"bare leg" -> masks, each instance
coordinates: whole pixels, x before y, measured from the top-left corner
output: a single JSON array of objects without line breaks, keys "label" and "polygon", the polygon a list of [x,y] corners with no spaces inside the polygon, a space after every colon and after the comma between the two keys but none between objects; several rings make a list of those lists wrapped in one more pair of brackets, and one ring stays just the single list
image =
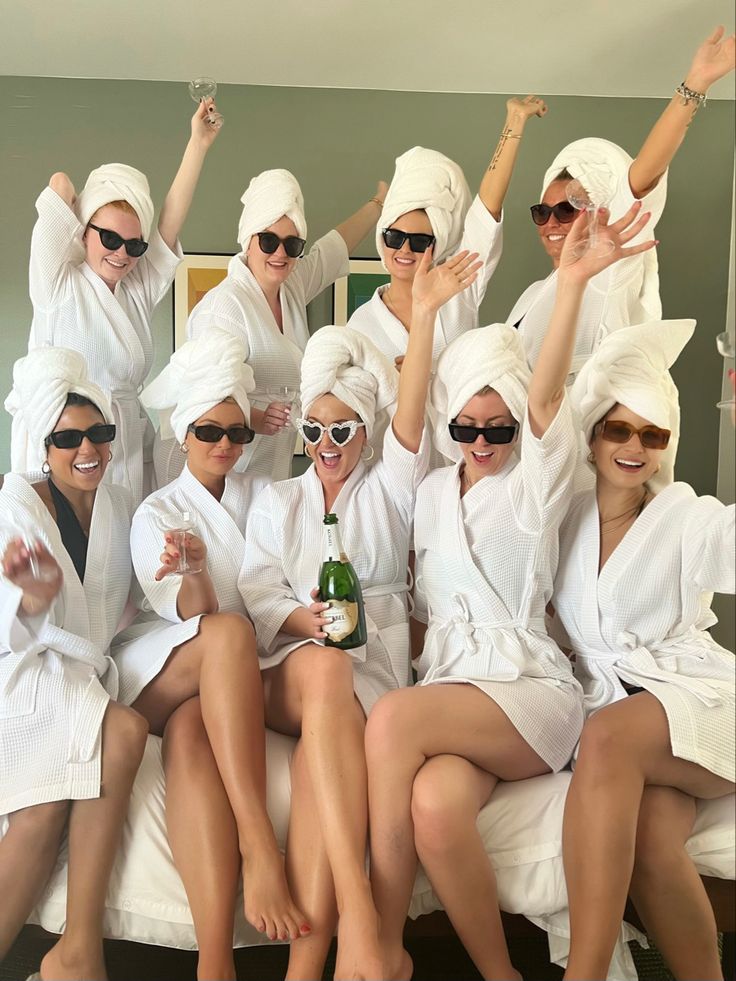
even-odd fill
[{"label": "bare leg", "polygon": [[365,865],[367,830],[367,780],[363,740],[365,723],[362,711],[354,695],[352,664],[348,655],[338,649],[306,644],[291,653],[285,661],[264,673],[267,724],[283,733],[300,734],[334,884],[339,915],[336,978],[378,978],[383,975],[378,938],[378,922]]},{"label": "bare leg", "polygon": [[459,756],[436,756],[425,763],[413,783],[412,814],[418,856],[439,898],[468,953],[485,979],[522,980],[510,960],[498,903],[495,874],[476,826],[477,816],[498,781],[495,777]]},{"label": "bare leg", "polygon": [[30,806],[14,812],[9,817],[9,829],[0,842],[0,933],[0,962],[2,961],[39,899],[55,865],[69,808],[68,800]]},{"label": "bare leg", "polygon": [[102,730],[102,784],[100,798],[72,801],[69,822],[69,858],[67,892],[66,928],[59,941],[44,957],[41,964],[41,977],[53,981],[72,979],[79,981],[100,981],[107,977],[103,957],[102,930],[104,907],[111,870],[116,857],[132,787],[145,747],[147,724],[137,713],[114,702],[110,702],[105,713]]},{"label": "bare leg", "polygon": [[153,731],[161,732],[173,711],[186,700],[199,694],[203,722],[236,823],[243,868],[245,915],[251,924],[271,938],[296,938],[307,929],[303,915],[292,902],[286,882],[283,862],[266,809],[266,778],[263,691],[252,624],[238,614],[219,613],[203,617],[198,635],[174,651],[161,672],[143,691],[133,706],[151,721]]},{"label": "bare leg", "polygon": [[203,980],[234,981],[236,974],[233,953],[233,927],[240,868],[240,857],[235,819],[218,770],[201,716],[199,697],[187,701],[172,714],[164,731],[163,755],[166,784],[166,815],[168,835],[175,863],[183,881],[191,909],[199,948],[198,977]]},{"label": "bare leg", "polygon": [[692,861],[685,850],[685,844],[691,833],[696,813],[695,799],[673,788],[649,786],[644,790],[639,814],[634,867],[630,893],[640,917],[678,981],[702,981],[723,978],[718,952],[717,929],[714,914],[702,881]]},{"label": "bare leg", "polygon": [[571,919],[571,947],[565,979],[605,978],[618,934],[632,875],[640,807],[645,785],[674,787],[695,797],[712,798],[733,792],[733,785],[695,764],[672,756],[667,721],[663,708],[655,697],[645,691],[603,708],[588,720],[583,730],[579,755],[566,801],[563,831],[563,853]]},{"label": "bare leg", "polygon": [[293,754],[291,768],[291,805],[289,831],[286,852],[287,877],[292,894],[300,909],[304,910],[312,929],[309,935],[292,942],[286,979],[290,981],[311,981],[322,976],[327,955],[337,922],[337,910],[333,880],[324,843],[317,805],[302,744],[300,739]]},{"label": "bare leg", "polygon": [[[389,693],[381,699],[372,712],[367,725],[366,746],[369,774],[371,837],[371,879],[380,921],[387,978],[408,978],[411,964],[403,947],[403,930],[416,872],[415,831],[412,810],[412,796],[415,779],[430,758],[452,753],[486,772],[487,782],[474,780],[475,813],[472,818],[475,857],[482,853],[482,865],[490,871],[488,860],[474,826],[483,786],[489,795],[495,779],[515,780],[550,771],[546,763],[527,745],[499,706],[481,691],[470,684],[420,686]],[[481,970],[502,971],[492,976],[508,978],[517,977],[508,960],[500,966],[498,948],[492,933],[498,905],[481,910],[484,921],[479,938],[474,913],[467,912],[478,900],[459,878],[452,889],[447,881],[455,874],[451,870],[439,876],[456,918],[455,927],[470,938],[469,951]],[[421,837],[427,853],[431,850],[431,830]],[[495,896],[495,887],[484,880],[484,896]],[[439,870],[444,860],[435,852],[435,870]],[[422,805],[416,801],[415,811]]]}]

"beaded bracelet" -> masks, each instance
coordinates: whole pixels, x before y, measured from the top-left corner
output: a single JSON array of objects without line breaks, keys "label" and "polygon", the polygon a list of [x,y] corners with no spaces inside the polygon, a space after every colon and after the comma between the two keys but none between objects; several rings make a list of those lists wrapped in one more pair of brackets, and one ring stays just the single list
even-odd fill
[{"label": "beaded bracelet", "polygon": [[682,98],[682,105],[687,106],[692,102],[697,103],[696,107],[696,111],[702,106],[706,106],[706,94],[697,92],[687,87],[684,80],[675,90]]}]

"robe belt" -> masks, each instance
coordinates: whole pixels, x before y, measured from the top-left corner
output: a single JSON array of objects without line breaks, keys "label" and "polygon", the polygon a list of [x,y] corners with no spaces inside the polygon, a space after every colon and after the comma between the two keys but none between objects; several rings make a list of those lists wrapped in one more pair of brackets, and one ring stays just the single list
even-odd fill
[{"label": "robe belt", "polygon": [[706,681],[702,679],[680,674],[674,671],[663,670],[657,663],[657,656],[694,656],[694,646],[703,646],[703,631],[692,626],[688,631],[663,640],[650,648],[639,643],[635,635],[626,631],[619,633],[615,642],[625,651],[602,651],[587,649],[581,657],[613,669],[614,673],[630,683],[650,680],[670,684],[689,692],[709,708],[723,704],[724,699],[717,689],[722,686],[724,693],[731,688],[715,679]]},{"label": "robe belt", "polygon": [[[471,619],[470,612],[464,596],[455,593],[451,599],[457,611],[454,616],[444,620],[432,616],[430,623],[437,626],[437,654],[425,677],[448,674],[454,659],[442,663],[444,648],[451,634],[456,631],[463,637],[465,652],[472,656],[479,653],[479,646],[490,647],[511,666],[511,673],[504,676],[504,680],[514,680],[522,675],[528,660],[528,655],[518,636],[518,631],[535,631],[546,634],[544,618],[534,617],[525,619],[487,620]],[[486,635],[479,639],[478,633]]]},{"label": "robe belt", "polygon": [[35,635],[35,642],[31,647],[31,653],[40,654],[48,650],[90,666],[99,677],[103,676],[107,671],[110,661],[97,645],[86,639],[46,622]]},{"label": "robe belt", "polygon": [[144,389],[142,384],[136,388],[132,387],[123,389],[115,389],[110,392],[111,401],[118,402],[138,402],[140,392]]}]

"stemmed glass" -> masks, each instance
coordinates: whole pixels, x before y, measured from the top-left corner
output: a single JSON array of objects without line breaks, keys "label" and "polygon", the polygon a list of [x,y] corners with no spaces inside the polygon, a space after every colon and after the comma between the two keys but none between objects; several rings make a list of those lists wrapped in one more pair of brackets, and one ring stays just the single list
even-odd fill
[{"label": "stemmed glass", "polygon": [[605,256],[614,250],[615,246],[611,240],[602,238],[599,234],[597,220],[597,210],[609,204],[615,192],[615,188],[611,187],[608,180],[593,170],[581,174],[580,178],[569,182],[566,189],[567,199],[573,207],[586,213],[586,238],[572,251],[578,258],[589,252],[597,256]]},{"label": "stemmed glass", "polygon": [[186,537],[194,532],[190,513],[185,509],[178,516],[167,512],[162,512],[156,515],[157,524],[163,533],[170,536],[173,544],[179,552],[179,558],[177,566],[169,571],[179,574],[198,574],[202,569],[192,569],[189,564],[187,554]]},{"label": "stemmed glass", "polygon": [[28,572],[33,579],[39,582],[53,582],[58,574],[57,568],[50,568],[40,564],[35,548],[39,540],[33,528],[23,523],[8,511],[3,515],[2,524],[11,531],[11,540],[20,539],[28,553]]},{"label": "stemmed glass", "polygon": [[[723,332],[716,336],[716,342],[717,348],[721,356],[726,360],[730,359],[732,360],[736,358],[736,346],[734,342],[734,336],[728,332]],[[736,398],[733,397],[722,400],[717,403],[717,407],[722,409],[727,408],[733,410],[736,406]]]},{"label": "stemmed glass", "polygon": [[[212,78],[200,77],[189,82],[188,87],[190,96],[194,102],[199,104],[203,101],[214,97],[217,90],[217,84]],[[210,110],[208,117],[208,122],[217,129],[221,128],[224,122],[224,117],[218,112]]]},{"label": "stemmed glass", "polygon": [[266,395],[270,403],[277,403],[283,405],[289,413],[291,425],[295,425],[292,410],[297,398],[299,390],[296,386],[286,385],[269,385],[266,389]]}]

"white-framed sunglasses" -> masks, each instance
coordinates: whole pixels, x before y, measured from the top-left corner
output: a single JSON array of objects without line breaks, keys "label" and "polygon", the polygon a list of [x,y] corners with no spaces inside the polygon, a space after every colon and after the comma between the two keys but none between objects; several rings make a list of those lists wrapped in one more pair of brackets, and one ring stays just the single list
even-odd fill
[{"label": "white-framed sunglasses", "polygon": [[321,442],[323,434],[326,432],[330,440],[337,446],[343,446],[350,442],[355,436],[359,427],[365,426],[365,422],[354,420],[333,423],[328,426],[324,426],[318,422],[301,418],[296,421],[296,427],[306,444],[316,446]]}]

